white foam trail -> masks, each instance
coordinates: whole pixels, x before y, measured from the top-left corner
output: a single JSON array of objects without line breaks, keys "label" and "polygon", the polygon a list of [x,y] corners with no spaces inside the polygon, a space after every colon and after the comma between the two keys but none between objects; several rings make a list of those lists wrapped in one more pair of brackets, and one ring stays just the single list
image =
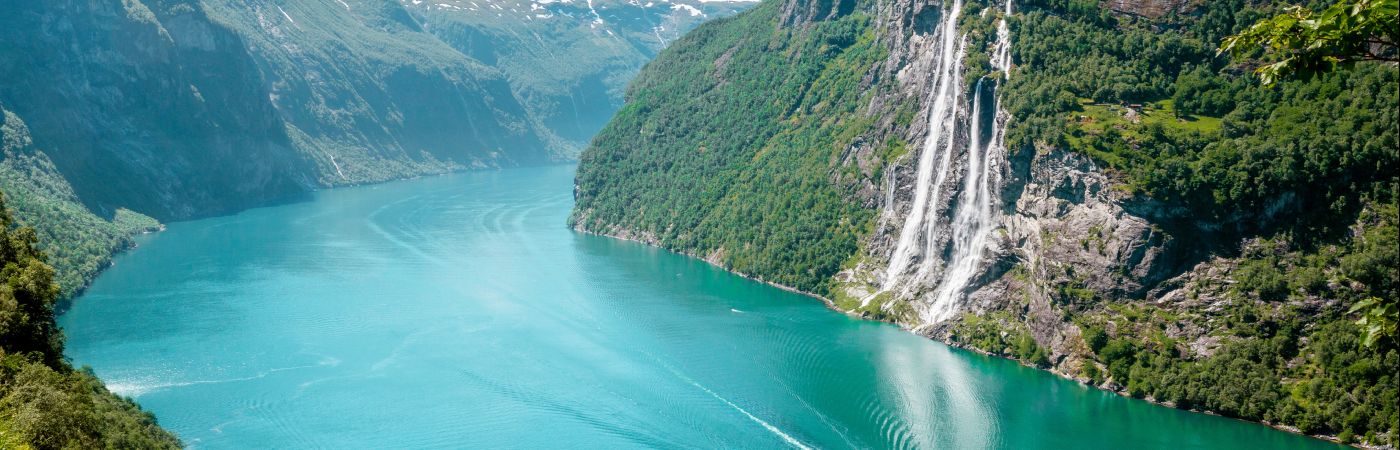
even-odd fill
[{"label": "white foam trail", "polygon": [[758,424],[774,435],[782,439],[790,445],[802,450],[812,450],[812,447],[805,444],[773,425],[752,414],[748,411],[688,377],[656,356],[649,353],[643,352],[660,366],[665,368],[676,377],[697,388],[742,414],[752,421]]},{"label": "white foam trail", "polygon": [[423,260],[435,265],[442,267],[447,267],[450,265],[444,260],[428,253],[419,247],[405,241],[394,234],[387,231],[376,222],[378,216],[389,208],[411,200],[417,199],[422,196],[413,196],[389,203],[378,208],[369,214],[365,220],[366,226],[372,231],[396,246],[413,254]]},{"label": "white foam trail", "polygon": [[724,398],[707,388],[688,378],[681,377],[690,384],[698,388],[744,415],[748,418],[784,440],[786,442],[794,447],[804,450],[812,450],[812,447],[808,446],[774,426],[752,414],[743,408]]},{"label": "white foam trail", "polygon": [[200,385],[229,383],[249,381],[261,379],[276,373],[310,368],[339,365],[340,360],[333,358],[324,358],[316,364],[268,369],[259,372],[251,376],[232,378],[208,380],[177,381],[169,382],[127,380],[117,380],[106,383],[108,390],[120,396],[136,398],[148,393],[166,389]]}]

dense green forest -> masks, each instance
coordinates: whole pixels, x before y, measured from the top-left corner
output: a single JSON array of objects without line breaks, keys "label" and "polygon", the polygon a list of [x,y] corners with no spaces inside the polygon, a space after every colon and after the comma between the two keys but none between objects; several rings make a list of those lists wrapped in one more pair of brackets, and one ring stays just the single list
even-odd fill
[{"label": "dense green forest", "polygon": [[[1350,70],[1264,87],[1244,68],[1258,64],[1254,59],[1216,56],[1215,46],[1226,36],[1272,11],[1239,0],[1203,3],[1200,17],[1166,17],[1153,22],[1083,11],[1077,2],[1028,2],[1027,11],[1013,22],[1016,38],[1013,53],[1020,66],[1006,93],[1009,111],[1019,119],[1012,130],[1013,148],[1027,148],[1033,140],[1086,153],[1125,175],[1131,188],[1160,200],[1187,207],[1193,221],[1210,221],[1225,228],[1219,239],[1229,244],[1239,237],[1287,231],[1304,240],[1337,238],[1366,205],[1393,203],[1397,179],[1397,71],[1393,65],[1364,64]],[[1142,105],[1137,123],[1122,118],[1123,105]]]},{"label": "dense green forest", "polygon": [[[856,250],[856,240],[866,232],[874,213],[869,207],[849,202],[847,189],[834,181],[830,162],[877,122],[863,111],[874,91],[887,87],[883,80],[867,80],[874,66],[885,58],[886,51],[876,40],[871,16],[861,11],[801,28],[778,27],[781,3],[766,2],[747,13],[707,23],[674,44],[646,67],[629,89],[625,106],[595,139],[591,148],[581,156],[577,180],[577,208],[570,222],[583,230],[614,234],[629,230],[633,237],[715,259],[738,272],[809,291],[822,292],[833,270]],[[899,155],[903,145],[879,142],[885,161]]]},{"label": "dense green forest", "polygon": [[45,263],[45,254],[37,248],[38,236],[33,228],[15,226],[0,193],[0,448],[121,448],[126,449],[179,448],[179,440],[158,426],[154,417],[133,402],[110,393],[89,370],[74,370],[63,358],[63,335],[54,320],[53,306],[60,294],[52,268]]}]

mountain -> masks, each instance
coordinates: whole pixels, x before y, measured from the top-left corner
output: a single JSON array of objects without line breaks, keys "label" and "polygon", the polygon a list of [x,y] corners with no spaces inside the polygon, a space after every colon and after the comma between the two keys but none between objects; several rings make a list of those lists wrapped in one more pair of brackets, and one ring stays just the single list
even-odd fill
[{"label": "mountain", "polygon": [[424,29],[465,55],[502,71],[510,81],[514,93],[539,121],[576,154],[621,106],[623,91],[633,76],[665,46],[704,20],[728,16],[751,6],[754,1],[702,0],[595,0],[589,1],[567,0],[404,0],[404,4],[423,24]]},{"label": "mountain", "polygon": [[10,124],[3,166],[10,170],[0,186],[11,192],[17,222],[36,227],[67,295],[76,293],[109,262],[111,253],[131,245],[130,232],[155,228],[146,216],[161,221],[185,220],[302,198],[312,190],[471,169],[569,162],[621,103],[621,88],[664,44],[705,19],[733,14],[750,3],[679,0],[656,2],[474,2],[166,0],[113,2],[64,0],[15,3],[0,19],[0,58],[26,63],[0,65],[0,100]]},{"label": "mountain", "polygon": [[306,191],[308,162],[298,156],[241,38],[188,4],[158,5],[152,9],[139,2],[60,1],[56,2],[16,2],[0,20],[0,54],[6,61],[24,61],[0,67],[0,99],[7,109],[25,121],[36,146],[43,149],[83,202],[97,214],[108,217],[123,206],[168,221],[241,208]]},{"label": "mountain", "polygon": [[895,323],[949,344],[1016,359],[1112,391],[1184,409],[1209,411],[1354,443],[1393,446],[1397,438],[1397,353],[1394,341],[1363,347],[1351,307],[1367,298],[1396,298],[1400,264],[1397,248],[1398,69],[1380,62],[1265,87],[1250,75],[1256,56],[1216,55],[1219,41],[1283,7],[1269,2],[1062,1],[994,2],[990,1],[784,0],[701,26],[659,54],[628,87],[625,105],[580,157],[571,225],[580,230],[638,240],[696,256],[745,275],[810,293],[851,314]]}]

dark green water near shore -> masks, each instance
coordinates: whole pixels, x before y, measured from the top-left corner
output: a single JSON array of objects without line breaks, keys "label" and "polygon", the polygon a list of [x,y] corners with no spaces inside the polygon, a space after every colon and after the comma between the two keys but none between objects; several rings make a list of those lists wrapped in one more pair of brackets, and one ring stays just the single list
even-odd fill
[{"label": "dark green water near shore", "polygon": [[957,350],[887,325],[853,319],[827,309],[818,301],[737,277],[690,258],[629,242],[574,233],[563,226],[571,203],[572,167],[554,167],[471,173],[320,193],[312,202],[252,210],[233,216],[175,224],[120,259],[60,320],[69,338],[68,353],[76,363],[90,365],[115,391],[135,398],[194,448],[632,448],[1336,448],[1331,444],[1243,422],[1164,408],[1102,392],[1006,361]]}]

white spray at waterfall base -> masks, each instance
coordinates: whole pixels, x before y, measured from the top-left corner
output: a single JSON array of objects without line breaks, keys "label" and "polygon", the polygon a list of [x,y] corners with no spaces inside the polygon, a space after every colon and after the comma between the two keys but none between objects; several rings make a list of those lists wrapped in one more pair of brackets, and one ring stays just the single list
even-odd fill
[{"label": "white spray at waterfall base", "polygon": [[940,160],[937,180],[933,180],[935,148],[951,131],[956,122],[958,87],[961,76],[963,49],[956,28],[956,11],[961,10],[961,0],[955,0],[951,10],[943,10],[937,30],[939,37],[938,45],[937,70],[934,75],[934,87],[927,134],[919,155],[913,204],[901,230],[897,246],[891,257],[882,291],[889,291],[908,268],[914,256],[912,252],[919,238],[927,233],[924,222],[929,210],[937,210],[939,190],[946,178],[952,139],[948,139],[947,150]]},{"label": "white spray at waterfall base", "polygon": [[[957,28],[957,16],[962,8],[961,0],[954,0],[949,8],[943,9],[937,28],[937,63],[930,100],[927,133],[918,156],[913,198],[878,291],[863,299],[862,307],[882,293],[891,292],[902,298],[911,299],[924,324],[935,324],[951,318],[958,312],[967,292],[993,252],[991,234],[998,224],[997,192],[1000,186],[1000,172],[1006,151],[1005,136],[1009,115],[1002,110],[999,96],[993,96],[991,117],[983,112],[984,92],[997,86],[1002,80],[984,78],[977,80],[968,102],[962,82],[967,41]],[[1007,78],[1011,67],[1009,30],[1004,16],[998,23],[996,40],[990,54],[990,64]],[[1012,14],[1009,0],[1003,9],[1006,16]],[[886,208],[896,208],[892,201]]]}]

